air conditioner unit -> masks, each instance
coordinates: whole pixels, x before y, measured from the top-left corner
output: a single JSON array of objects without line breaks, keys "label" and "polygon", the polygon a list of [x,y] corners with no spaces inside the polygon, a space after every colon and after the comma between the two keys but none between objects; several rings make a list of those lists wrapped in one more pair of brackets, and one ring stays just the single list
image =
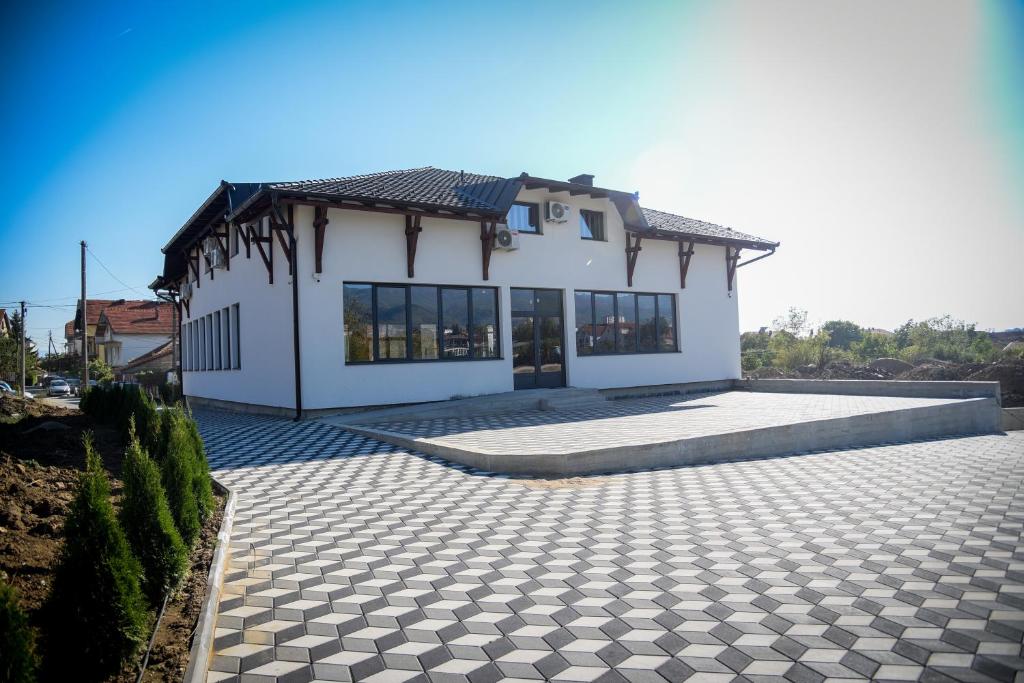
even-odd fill
[{"label": "air conditioner unit", "polygon": [[550,201],[547,204],[546,218],[548,222],[559,223],[566,223],[569,219],[569,214],[571,209],[571,205],[560,202]]},{"label": "air conditioner unit", "polygon": [[520,238],[518,230],[511,229],[506,225],[502,224],[497,227],[495,235],[494,248],[496,250],[510,251],[519,249],[519,240]]},{"label": "air conditioner unit", "polygon": [[215,237],[208,237],[203,244],[203,249],[204,253],[209,260],[211,268],[225,268],[224,256]]},{"label": "air conditioner unit", "polygon": [[181,285],[180,292],[180,299],[184,301],[192,299],[193,291],[193,286],[190,282],[186,282]]}]

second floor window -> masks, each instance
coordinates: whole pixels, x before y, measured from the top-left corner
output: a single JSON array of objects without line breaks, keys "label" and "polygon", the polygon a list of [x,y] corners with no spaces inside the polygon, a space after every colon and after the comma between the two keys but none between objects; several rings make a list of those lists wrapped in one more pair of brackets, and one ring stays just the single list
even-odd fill
[{"label": "second floor window", "polygon": [[539,204],[533,203],[517,202],[512,205],[507,215],[507,224],[510,229],[517,230],[521,233],[536,234],[541,234],[540,221],[540,211]]},{"label": "second floor window", "polygon": [[604,212],[580,209],[580,235],[582,239],[602,241],[606,240],[604,217]]}]

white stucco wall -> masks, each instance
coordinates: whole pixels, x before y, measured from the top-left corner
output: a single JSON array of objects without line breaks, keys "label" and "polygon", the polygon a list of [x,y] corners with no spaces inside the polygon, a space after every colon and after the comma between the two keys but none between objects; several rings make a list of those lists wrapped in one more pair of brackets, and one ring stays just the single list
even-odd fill
[{"label": "white stucco wall", "polygon": [[166,343],[170,340],[170,335],[152,334],[123,334],[111,333],[99,343],[116,342],[121,344],[116,358],[112,361],[114,365],[123,365]]},{"label": "white stucco wall", "polygon": [[[403,216],[330,209],[323,259],[324,271],[317,282],[313,277],[312,208],[295,207],[300,245],[299,256],[304,408],[308,409],[446,399],[452,396],[512,391],[513,385],[509,312],[511,286],[562,289],[566,336],[566,381],[569,386],[606,388],[740,377],[737,290],[730,296],[726,286],[724,248],[698,245],[690,266],[686,290],[680,290],[676,242],[647,240],[642,245],[631,291],[676,294],[681,352],[677,353],[576,357],[574,337],[574,289],[631,290],[626,286],[625,235],[619,215],[609,201],[534,190],[521,192],[518,200],[542,203],[551,198],[573,204],[574,214],[563,224],[543,223],[544,235],[521,235],[519,251],[493,253],[489,281],[482,280],[479,223],[425,218],[418,244],[414,279],[407,278]],[[502,359],[492,361],[345,365],[342,314],[344,281],[353,281],[494,286],[499,288]],[[580,240],[576,212],[580,207],[605,211],[608,242]]]},{"label": "white stucco wall", "polygon": [[[631,288],[626,287],[625,235],[619,215],[609,201],[534,190],[520,192],[519,200],[541,203],[551,198],[572,204],[575,212],[565,224],[543,223],[544,235],[521,235],[519,251],[493,253],[488,282],[482,279],[479,222],[424,218],[419,240],[413,280],[407,277],[404,219],[401,215],[329,209],[322,273],[314,278],[313,208],[295,206],[304,409],[316,409],[424,401],[513,390],[510,315],[510,287],[529,287],[561,289],[565,319],[566,382],[569,386],[603,388],[722,379],[740,377],[737,288],[730,294],[726,286],[724,247],[697,245],[684,290],[680,289],[676,242],[644,240]],[[344,365],[343,283],[349,281],[498,287],[502,359],[483,361]],[[244,245],[231,262],[231,271],[218,270],[212,283],[205,274],[191,301],[191,319],[239,302],[241,306],[242,369],[183,372],[186,395],[280,407],[294,407],[291,284],[281,246],[275,244],[275,284],[268,287],[265,267],[256,250],[246,260]],[[680,353],[576,357],[574,335],[574,289],[664,293],[676,295]],[[580,240],[576,212],[581,207],[605,212],[608,242]]]},{"label": "white stucco wall", "polygon": [[240,245],[239,254],[230,258],[231,270],[217,269],[212,282],[208,274],[202,273],[200,287],[193,286],[193,296],[190,302],[190,315],[184,315],[186,323],[234,304],[239,303],[241,369],[182,371],[185,395],[278,407],[294,407],[294,372],[292,346],[291,293],[288,265],[280,245],[274,242],[274,285],[268,285],[267,270],[255,246],[251,250],[251,258],[247,258],[244,244]]}]

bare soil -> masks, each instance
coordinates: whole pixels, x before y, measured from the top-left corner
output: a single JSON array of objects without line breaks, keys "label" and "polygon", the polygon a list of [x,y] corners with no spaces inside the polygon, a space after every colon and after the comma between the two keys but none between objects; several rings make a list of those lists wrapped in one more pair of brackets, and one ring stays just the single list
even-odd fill
[{"label": "bare soil", "polygon": [[[78,474],[84,466],[83,432],[90,431],[109,477],[116,506],[122,490],[120,475],[123,446],[116,431],[94,423],[82,413],[36,401],[6,397],[0,399],[0,416],[17,422],[0,423],[0,577],[15,587],[34,627],[41,628],[41,609],[49,593],[54,569],[61,548],[64,519],[74,495]],[[153,682],[181,681],[187,664],[191,640],[205,596],[207,578],[222,518],[225,498],[217,493],[216,511],[206,523],[191,557],[191,569],[178,593],[169,601],[158,631],[143,680]],[[110,680],[119,683],[136,680],[137,663]],[[41,656],[46,659],[45,641],[40,640]]]}]

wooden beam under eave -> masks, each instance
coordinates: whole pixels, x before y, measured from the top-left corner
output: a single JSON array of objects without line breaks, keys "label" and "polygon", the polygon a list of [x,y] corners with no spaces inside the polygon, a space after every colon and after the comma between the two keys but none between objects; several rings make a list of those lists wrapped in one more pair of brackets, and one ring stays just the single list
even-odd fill
[{"label": "wooden beam under eave", "polygon": [[737,264],[740,256],[741,249],[729,247],[725,248],[727,275],[727,286],[730,293],[733,291],[734,281]]},{"label": "wooden beam under eave", "polygon": [[627,275],[627,286],[633,287],[633,278],[638,255],[641,250],[641,238],[639,234],[634,234],[635,242],[631,242],[631,235],[628,231],[626,234],[626,246],[625,251],[626,255]]},{"label": "wooden beam under eave", "polygon": [[[315,273],[319,274],[323,272],[323,265],[322,261],[325,238],[326,227],[329,222],[327,215],[328,211],[326,206],[316,206],[314,209],[314,219],[313,223],[314,231],[315,263]],[[290,208],[293,205],[289,204]]]},{"label": "wooden beam under eave", "polygon": [[218,247],[223,254],[226,270],[230,271],[229,236],[229,231],[226,223],[220,225],[223,229],[223,233],[219,232],[216,227],[213,230],[213,234],[217,242]]},{"label": "wooden beam under eave", "polygon": [[482,220],[491,220],[481,214],[445,212],[414,208],[394,208],[375,205],[365,205],[361,203],[322,201],[282,198],[279,203],[286,205],[325,207],[344,210],[350,210],[403,215],[418,215],[423,217],[478,222]]},{"label": "wooden beam under eave", "polygon": [[694,242],[685,243],[682,241],[678,241],[678,250],[680,273],[680,288],[685,290],[686,284],[686,279],[691,260],[694,253]]},{"label": "wooden beam under eave", "polygon": [[414,267],[416,255],[419,234],[422,232],[421,219],[420,215],[415,216],[405,215],[405,229],[407,252],[407,274],[409,278],[414,278]]},{"label": "wooden beam under eave", "polygon": [[496,234],[496,221],[481,221],[481,235],[480,235],[482,251],[482,279],[486,281],[489,280],[489,267],[492,253],[493,253]]}]

